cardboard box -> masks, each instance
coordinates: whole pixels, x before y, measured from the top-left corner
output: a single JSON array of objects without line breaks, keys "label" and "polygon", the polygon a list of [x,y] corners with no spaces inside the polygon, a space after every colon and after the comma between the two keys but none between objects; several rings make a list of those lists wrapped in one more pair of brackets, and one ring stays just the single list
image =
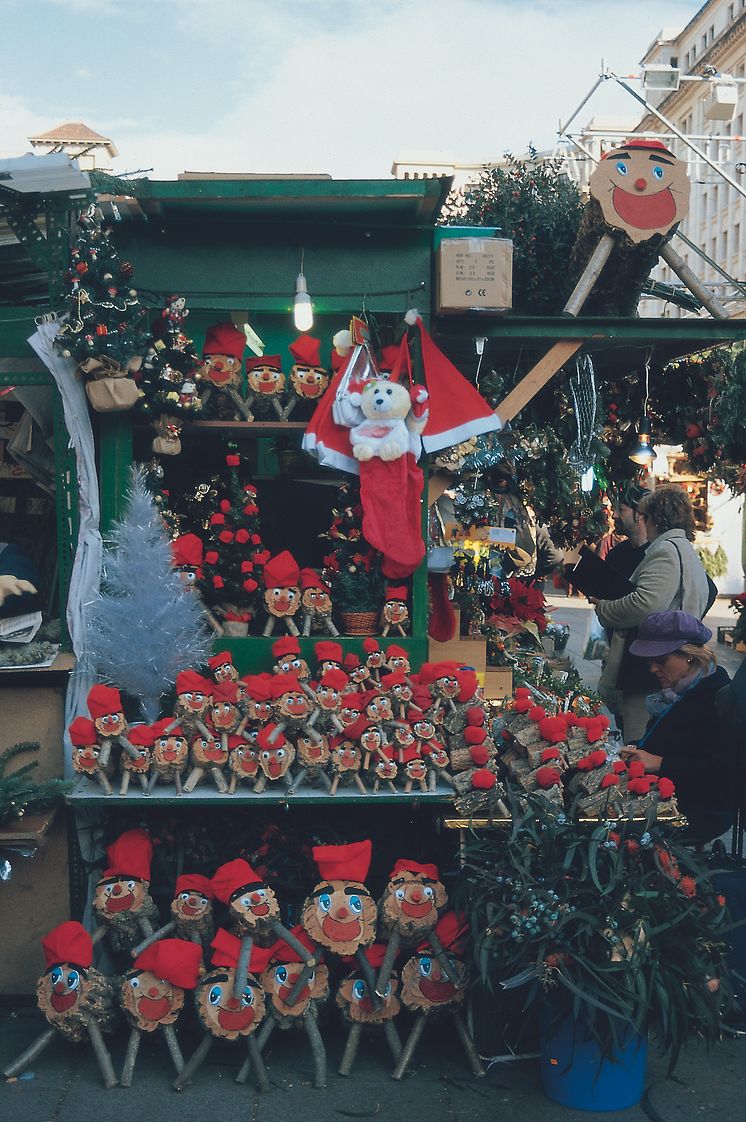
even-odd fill
[{"label": "cardboard box", "polygon": [[478,673],[483,673],[486,668],[486,639],[481,639],[456,638],[444,643],[440,643],[431,639],[429,641],[429,658],[430,662],[455,661],[466,667],[471,667]]},{"label": "cardboard box", "polygon": [[436,274],[437,312],[441,314],[456,314],[468,311],[492,313],[508,312],[512,305],[512,272],[513,244],[510,239],[477,237],[449,238],[441,241],[437,251]]},{"label": "cardboard box", "polygon": [[491,667],[485,671],[484,680],[484,694],[485,700],[497,700],[512,697],[513,690],[512,671],[511,667]]}]

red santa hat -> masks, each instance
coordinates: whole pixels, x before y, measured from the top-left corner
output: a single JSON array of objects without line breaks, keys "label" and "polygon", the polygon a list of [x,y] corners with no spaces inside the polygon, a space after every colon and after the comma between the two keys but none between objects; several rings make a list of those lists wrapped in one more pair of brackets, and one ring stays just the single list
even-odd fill
[{"label": "red santa hat", "polygon": [[265,884],[264,880],[255,871],[248,862],[241,858],[237,858],[219,867],[211,879],[212,886],[215,897],[223,903],[228,904],[236,892],[251,886]]},{"label": "red santa hat", "polygon": [[282,360],[280,355],[264,355],[259,357],[249,358],[246,361],[245,368],[247,373],[258,368],[268,367],[274,370],[282,371]]},{"label": "red santa hat", "polygon": [[238,329],[232,321],[226,321],[210,326],[207,330],[205,340],[202,351],[203,357],[216,354],[224,354],[242,360],[246,345],[246,338],[244,332]]},{"label": "red santa hat", "polygon": [[67,963],[86,969],[90,967],[93,961],[93,944],[91,936],[78,921],[65,921],[47,933],[41,940],[47,969],[59,963]]},{"label": "red santa hat", "polygon": [[68,733],[72,744],[76,747],[92,746],[97,743],[97,734],[94,723],[91,719],[82,716],[78,716],[73,720],[68,729]]},{"label": "red santa hat", "polygon": [[327,881],[342,880],[362,883],[367,875],[372,855],[372,843],[369,839],[360,842],[338,845],[314,846],[311,852],[322,879]]},{"label": "red santa hat", "polygon": [[309,588],[317,588],[327,593],[331,592],[329,586],[324,583],[313,568],[302,568],[300,571],[300,586],[303,591]]},{"label": "red santa hat", "polygon": [[301,945],[306,948],[308,954],[302,958],[299,952],[290,945],[281,936],[270,948],[270,963],[304,963],[317,952],[317,948],[301,925],[296,925],[290,932]]},{"label": "red santa hat", "polygon": [[503,427],[500,419],[478,392],[464,377],[434,342],[418,313],[412,309],[405,316],[407,324],[416,326],[419,331],[426,387],[429,393],[429,416],[422,435],[422,442],[426,452],[431,453],[488,432],[498,431]]},{"label": "red santa hat", "polygon": [[386,602],[395,601],[407,602],[409,591],[407,586],[390,586],[386,588],[385,598]]},{"label": "red santa hat", "polygon": [[221,667],[226,665],[233,666],[232,654],[228,651],[221,651],[208,659],[208,667],[213,671],[215,671]]},{"label": "red santa hat", "polygon": [[424,864],[405,858],[397,859],[389,875],[389,881],[402,872],[406,872],[425,877],[434,881],[440,881],[440,876],[438,866],[434,864]]},{"label": "red santa hat", "polygon": [[261,702],[270,701],[272,694],[272,686],[276,676],[271,674],[264,673],[257,675],[247,675],[241,680],[245,687],[248,696],[255,702]]},{"label": "red santa hat", "polygon": [[174,892],[174,897],[178,896],[181,892],[193,892],[203,896],[209,900],[213,899],[215,895],[213,883],[211,879],[201,874],[182,874],[176,881]]},{"label": "red santa hat", "polygon": [[195,988],[200,977],[202,958],[201,944],[177,938],[165,938],[158,941],[147,948],[135,959],[133,969],[138,970],[149,971],[156,977],[184,990]]},{"label": "red santa hat", "polygon": [[341,664],[343,660],[343,651],[340,643],[323,640],[314,644],[314,651],[317,662],[332,661]]},{"label": "red santa hat", "polygon": [[172,563],[177,567],[200,568],[203,562],[203,542],[196,534],[188,533],[178,537],[171,542]]},{"label": "red santa hat", "polygon": [[283,551],[266,562],[262,575],[264,584],[267,589],[275,588],[294,587],[298,586],[300,573],[299,566],[289,551]]},{"label": "red santa hat", "polygon": [[214,683],[205,679],[202,675],[191,669],[187,669],[178,673],[176,680],[175,691],[177,695],[189,692],[198,692],[211,696],[214,689]]},{"label": "red santa hat", "polygon": [[[218,929],[211,943],[213,951],[211,959],[212,966],[235,969],[237,965],[241,949],[241,939],[232,934],[224,929]],[[253,975],[258,977],[266,968],[269,962],[271,948],[264,948],[253,944],[249,964],[249,970]]]},{"label": "red santa hat", "polygon": [[385,675],[381,680],[381,685],[384,691],[389,691],[395,686],[407,684],[407,676],[403,670],[396,670]]},{"label": "red santa hat", "polygon": [[118,878],[133,878],[149,882],[150,878],[150,869],[153,851],[153,844],[147,831],[137,828],[122,833],[106,850],[108,866],[104,871],[101,879]]},{"label": "red santa hat", "polygon": [[[445,951],[450,950],[457,954],[462,954],[469,931],[469,926],[464,916],[452,911],[447,911],[438,921],[435,928],[435,932]],[[429,942],[425,941],[416,948],[420,952],[431,950]]]},{"label": "red santa hat", "polygon": [[[301,652],[299,643],[297,638],[292,636],[283,636],[275,641],[272,645],[272,653],[275,659],[279,659],[287,655],[299,656]],[[310,571],[308,570],[301,570],[301,580],[303,573]]]},{"label": "red santa hat", "polygon": [[332,668],[324,672],[320,680],[320,685],[326,688],[330,688],[341,692],[349,682],[348,675],[340,669]]},{"label": "red santa hat", "polygon": [[398,360],[400,349],[400,345],[396,344],[392,344],[387,346],[382,347],[378,364],[378,368],[381,373],[388,373],[392,371]]},{"label": "red santa hat", "polygon": [[361,666],[361,661],[359,656],[354,652],[348,652],[344,655],[343,666],[348,674]]},{"label": "red santa hat", "polygon": [[293,343],[289,345],[289,351],[296,364],[313,367],[321,367],[320,350],[320,340],[308,335],[300,335]]},{"label": "red santa hat", "polygon": [[101,684],[95,684],[88,693],[87,703],[91,716],[95,719],[108,715],[122,712],[122,704],[119,690],[112,686]]}]

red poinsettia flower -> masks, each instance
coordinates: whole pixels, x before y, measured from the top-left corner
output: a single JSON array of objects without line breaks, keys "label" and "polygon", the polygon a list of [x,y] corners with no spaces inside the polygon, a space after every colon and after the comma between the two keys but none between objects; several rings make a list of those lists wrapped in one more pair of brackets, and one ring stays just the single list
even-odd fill
[{"label": "red poinsettia flower", "polygon": [[211,565],[217,564],[219,559],[219,555],[217,551],[211,550],[206,553],[204,559],[206,564]]},{"label": "red poinsettia flower", "polygon": [[241,527],[236,533],[235,538],[236,542],[240,544],[244,544],[249,541],[250,536],[247,530]]},{"label": "red poinsettia flower", "polygon": [[222,543],[227,544],[231,543],[234,539],[234,533],[230,530],[227,529],[220,532],[219,539]]},{"label": "red poinsettia flower", "polygon": [[240,456],[237,454],[226,454],[226,465],[230,467],[235,467],[239,466],[240,462]]}]

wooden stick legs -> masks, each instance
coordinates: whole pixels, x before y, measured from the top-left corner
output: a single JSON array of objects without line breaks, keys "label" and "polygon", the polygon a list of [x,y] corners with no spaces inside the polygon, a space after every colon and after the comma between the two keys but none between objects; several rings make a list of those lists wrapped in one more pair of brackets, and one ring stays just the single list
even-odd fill
[{"label": "wooden stick legs", "polygon": [[89,1017],[86,1025],[90,1041],[99,1066],[106,1089],[110,1089],[116,1086],[118,1082],[113,1066],[111,1058],[103,1038],[100,1027],[93,1017]]},{"label": "wooden stick legs", "polygon": [[162,1029],[170,1055],[176,1071],[178,1075],[183,1069],[184,1065],[184,1061],[178,1041],[175,1030],[173,1025],[163,1025]]},{"label": "wooden stick legs", "polygon": [[354,1023],[350,1026],[344,1051],[338,1070],[338,1073],[343,1076],[348,1076],[350,1073],[357,1054],[362,1028],[361,1024]]},{"label": "wooden stick legs", "polygon": [[386,985],[388,984],[401,943],[401,938],[397,931],[393,931],[390,935],[386,952],[376,981],[375,992],[380,998],[384,998]]},{"label": "wooden stick legs", "polygon": [[309,1040],[314,1062],[314,1088],[319,1089],[325,1089],[327,1080],[326,1069],[326,1054],[323,1042],[317,1023],[315,1006],[311,1003],[303,1018],[304,1027]]},{"label": "wooden stick legs", "polygon": [[476,1077],[485,1077],[486,1071],[480,1058],[473,1040],[466,1027],[458,1011],[454,1009],[451,1014],[451,1016],[462,1044],[469,1063],[473,1073]]},{"label": "wooden stick legs", "polygon": [[172,920],[167,923],[149,935],[131,949],[131,955],[134,960],[141,953],[149,946],[161,939],[167,937],[176,926],[175,921]]},{"label": "wooden stick legs", "polygon": [[236,1082],[242,1084],[248,1082],[249,1074],[253,1068],[257,1088],[260,1093],[268,1093],[271,1089],[268,1075],[255,1035],[251,1034],[246,1040],[248,1056],[236,1078]]},{"label": "wooden stick legs", "polygon": [[190,1082],[196,1072],[204,1061],[214,1042],[214,1038],[208,1033],[206,1033],[190,1059],[186,1063],[177,1077],[173,1084],[174,1089],[179,1091]]},{"label": "wooden stick legs", "polygon": [[139,1029],[133,1027],[131,1031],[126,1050],[124,1062],[120,1079],[120,1085],[123,1087],[130,1087],[132,1083],[134,1070],[140,1042],[142,1034]]},{"label": "wooden stick legs", "polygon": [[241,941],[241,945],[235,973],[233,991],[235,997],[240,999],[246,987],[249,963],[253,946],[253,939],[251,935],[243,935]]},{"label": "wooden stick legs", "polygon": [[403,1049],[398,1063],[393,1073],[392,1078],[400,1081],[403,1077],[407,1068],[413,1057],[416,1048],[425,1026],[425,1017],[421,1014],[417,1016],[409,1036]]},{"label": "wooden stick legs", "polygon": [[44,1050],[56,1034],[56,1029],[49,1027],[23,1052],[10,1064],[4,1069],[3,1074],[5,1078],[12,1078],[17,1076],[31,1064]]}]

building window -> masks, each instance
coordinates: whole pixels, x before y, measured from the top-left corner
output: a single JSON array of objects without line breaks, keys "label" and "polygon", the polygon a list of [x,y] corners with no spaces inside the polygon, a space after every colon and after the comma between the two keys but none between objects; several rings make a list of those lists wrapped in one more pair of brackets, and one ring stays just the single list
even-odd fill
[{"label": "building window", "polygon": [[693,44],[691,50],[691,59],[693,63],[696,59],[697,55],[697,49],[696,44]]},{"label": "building window", "polygon": [[708,192],[704,191],[702,195],[702,221],[707,222],[709,215],[708,209],[709,207],[709,199]]},{"label": "building window", "polygon": [[728,231],[723,229],[722,236],[722,241],[721,256],[720,260],[724,266],[727,264],[728,258]]},{"label": "building window", "polygon": [[733,21],[735,17],[735,3],[730,3],[728,9],[728,20]]},{"label": "building window", "polygon": [[737,257],[740,253],[740,224],[735,224],[732,228],[732,248],[733,254]]},{"label": "building window", "polygon": [[669,62],[670,66],[673,68],[677,68],[678,66],[678,57],[670,57]]},{"label": "building window", "polygon": [[712,44],[714,40],[715,34],[714,24],[713,26],[712,24],[709,30],[709,43]]}]

